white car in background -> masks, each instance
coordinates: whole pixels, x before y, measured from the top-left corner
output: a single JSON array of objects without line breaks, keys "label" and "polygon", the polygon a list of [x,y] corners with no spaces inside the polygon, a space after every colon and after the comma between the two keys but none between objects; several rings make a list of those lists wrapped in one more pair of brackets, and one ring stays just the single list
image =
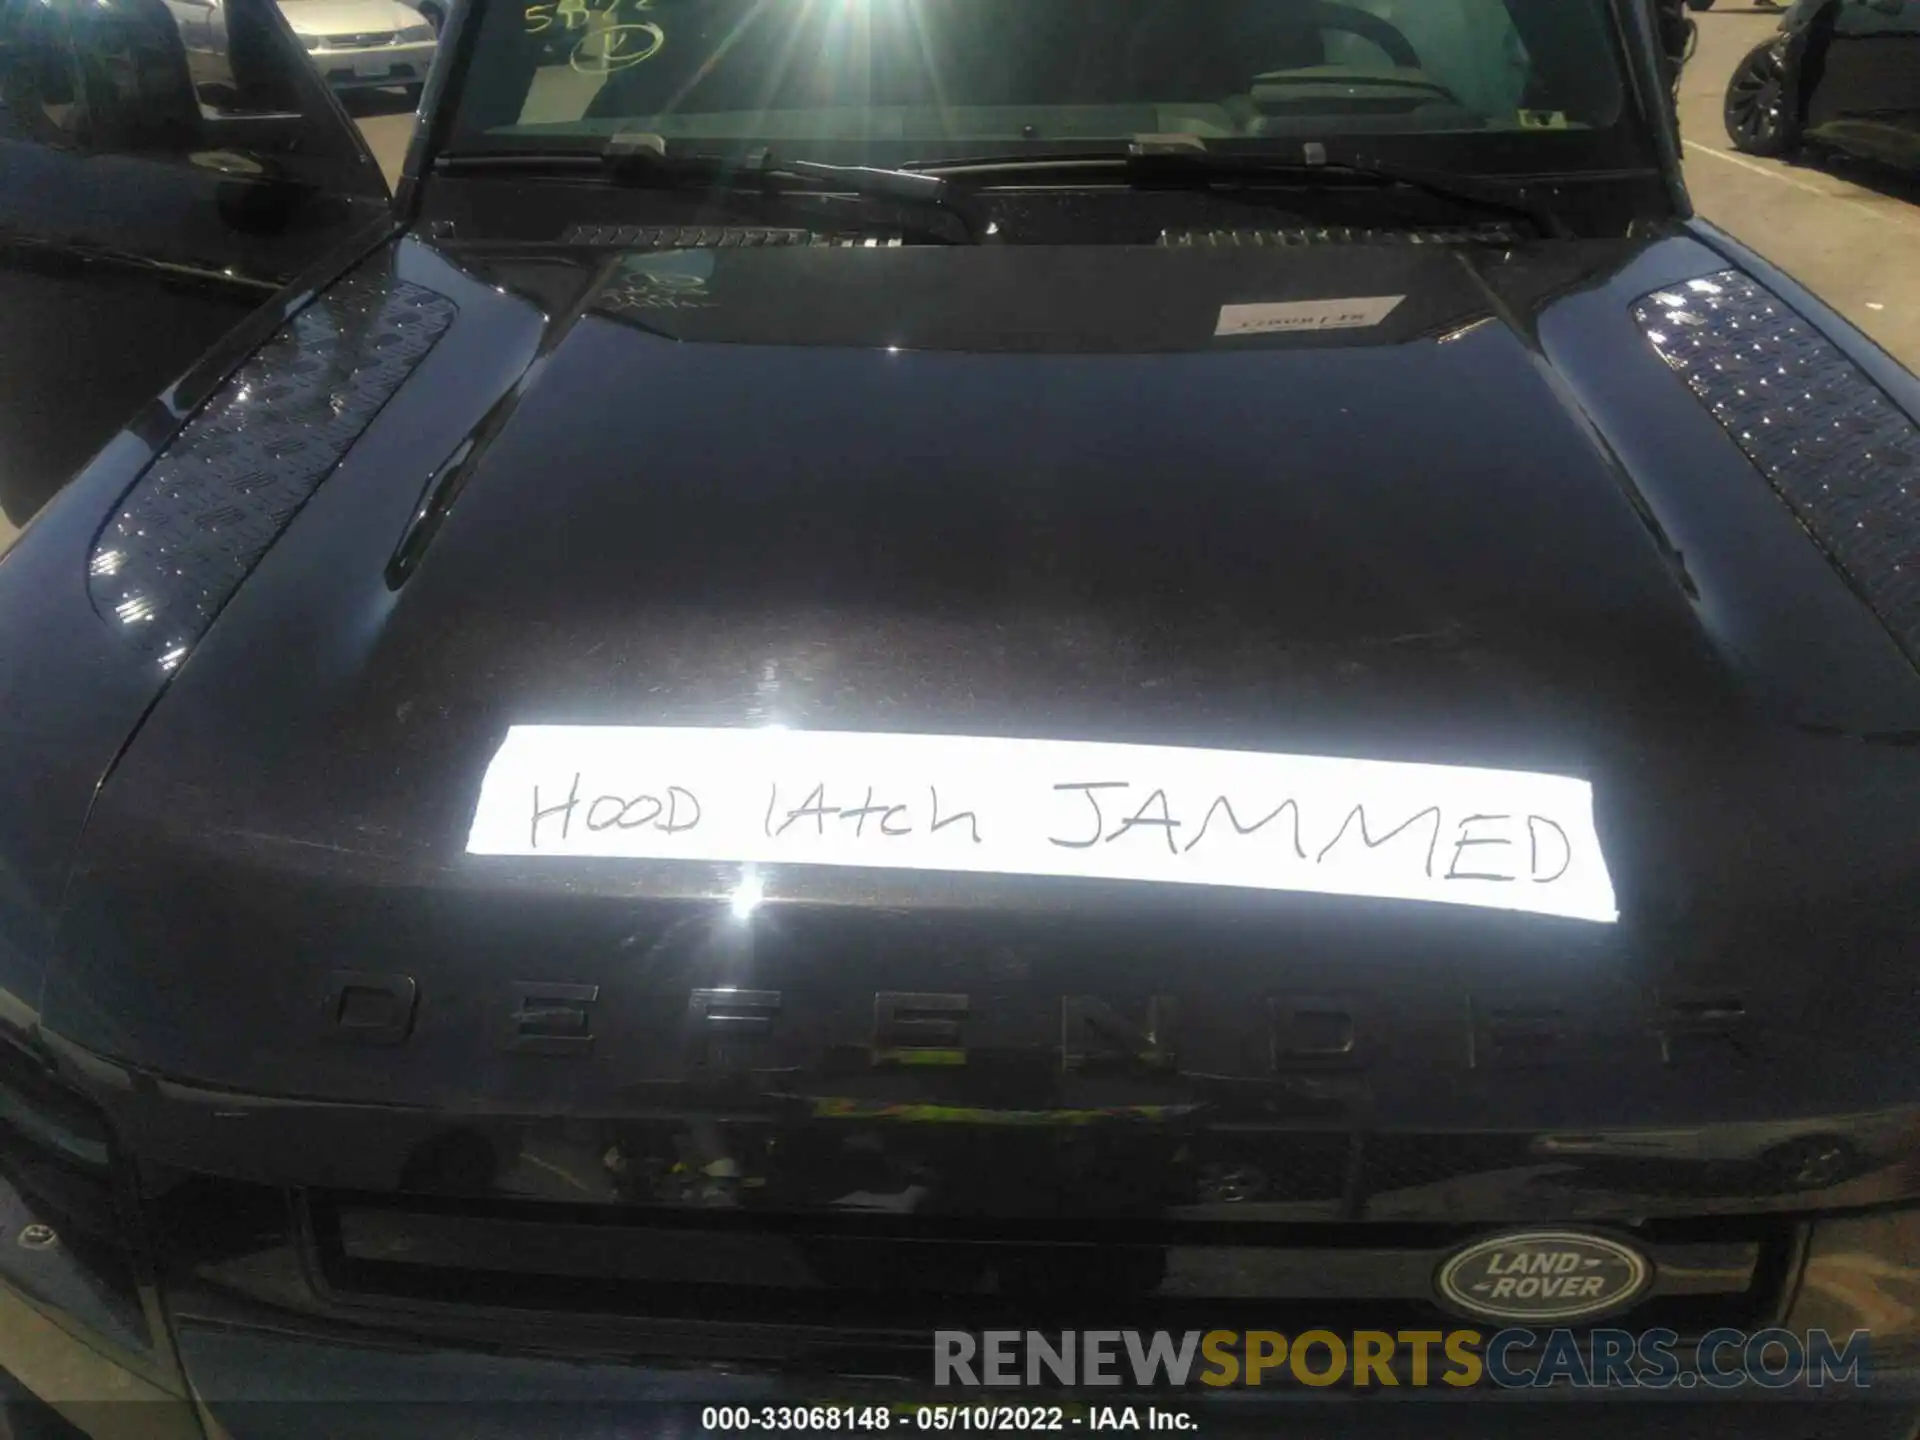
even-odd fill
[{"label": "white car in background", "polygon": [[437,27],[419,10],[395,0],[280,0],[280,10],[324,77],[336,89],[404,86],[415,99],[429,71],[437,43]]},{"label": "white car in background", "polygon": [[[281,13],[323,76],[337,90],[403,87],[416,102],[436,51],[439,11],[424,15],[426,5],[441,6],[446,0],[425,0],[420,10],[396,0],[280,0]],[[195,83],[204,102],[231,84],[227,55],[225,0],[166,0],[167,8],[178,25]]]}]

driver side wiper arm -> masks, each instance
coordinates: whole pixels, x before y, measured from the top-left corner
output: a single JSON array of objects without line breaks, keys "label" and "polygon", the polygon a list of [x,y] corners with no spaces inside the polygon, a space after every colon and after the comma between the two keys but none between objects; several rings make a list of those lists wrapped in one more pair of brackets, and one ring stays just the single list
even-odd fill
[{"label": "driver side wiper arm", "polygon": [[899,201],[915,207],[931,207],[954,217],[969,243],[978,243],[981,231],[972,210],[947,179],[930,173],[777,158],[765,147],[734,156],[696,152],[670,153],[658,135],[616,134],[601,148],[516,149],[445,154],[436,161],[436,169],[449,173],[573,172],[598,175],[619,182],[663,184],[672,188],[698,187],[718,190],[739,182],[801,180],[812,190]]}]

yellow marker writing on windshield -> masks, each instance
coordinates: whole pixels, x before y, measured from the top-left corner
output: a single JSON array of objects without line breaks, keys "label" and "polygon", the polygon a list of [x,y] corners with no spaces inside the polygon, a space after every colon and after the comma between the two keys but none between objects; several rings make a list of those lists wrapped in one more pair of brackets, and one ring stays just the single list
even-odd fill
[{"label": "yellow marker writing on windshield", "polygon": [[607,74],[638,64],[652,58],[664,44],[664,32],[650,21],[615,25],[585,37],[575,49],[569,61],[572,68],[583,74]]}]

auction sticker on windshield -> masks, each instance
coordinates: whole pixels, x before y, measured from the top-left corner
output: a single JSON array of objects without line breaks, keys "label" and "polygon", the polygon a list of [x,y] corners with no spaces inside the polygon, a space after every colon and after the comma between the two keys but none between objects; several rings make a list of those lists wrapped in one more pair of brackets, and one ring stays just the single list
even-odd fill
[{"label": "auction sticker on windshield", "polygon": [[1109,879],[1424,900],[1609,922],[1617,918],[1614,893],[1593,820],[1591,786],[1583,779],[1520,771],[1344,758],[1051,740],[734,728],[581,727],[512,726],[484,776],[466,848],[474,855],[801,864]]}]

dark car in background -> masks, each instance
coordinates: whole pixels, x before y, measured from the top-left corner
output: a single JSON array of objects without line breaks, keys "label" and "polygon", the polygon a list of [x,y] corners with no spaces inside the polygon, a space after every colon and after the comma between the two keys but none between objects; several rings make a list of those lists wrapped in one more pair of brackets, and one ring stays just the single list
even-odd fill
[{"label": "dark car in background", "polygon": [[[1920,1352],[1920,589],[1920,383],[1794,282],[1690,212],[1651,8],[1634,0],[880,0],[458,5],[448,18],[398,195],[268,0],[226,0],[217,73],[196,75],[163,0],[0,0],[0,502],[25,531],[0,560],[0,1368],[99,1434],[691,1434],[707,1407],[973,1399],[931,1387],[935,1329],[1440,1330],[1515,1317],[1472,1291],[1505,1244],[1559,1243],[1606,1288],[1575,1319],[1670,1333],[1679,1356],[1730,1330],[1872,1331],[1873,1390],[1812,1407],[1738,1405],[1743,1437],[1908,1435]],[[1620,1404],[1588,1432],[1500,1404],[1267,1409],[1183,1391],[1203,1433],[1454,1433],[1728,1434],[1728,1409]]]},{"label": "dark car in background", "polygon": [[1882,163],[1910,173],[1920,173],[1920,0],[1800,0],[1783,15],[1778,35],[1754,48],[1738,63],[1727,87],[1723,110],[1728,135],[1738,149],[1757,155],[1780,156],[1810,146]]}]

